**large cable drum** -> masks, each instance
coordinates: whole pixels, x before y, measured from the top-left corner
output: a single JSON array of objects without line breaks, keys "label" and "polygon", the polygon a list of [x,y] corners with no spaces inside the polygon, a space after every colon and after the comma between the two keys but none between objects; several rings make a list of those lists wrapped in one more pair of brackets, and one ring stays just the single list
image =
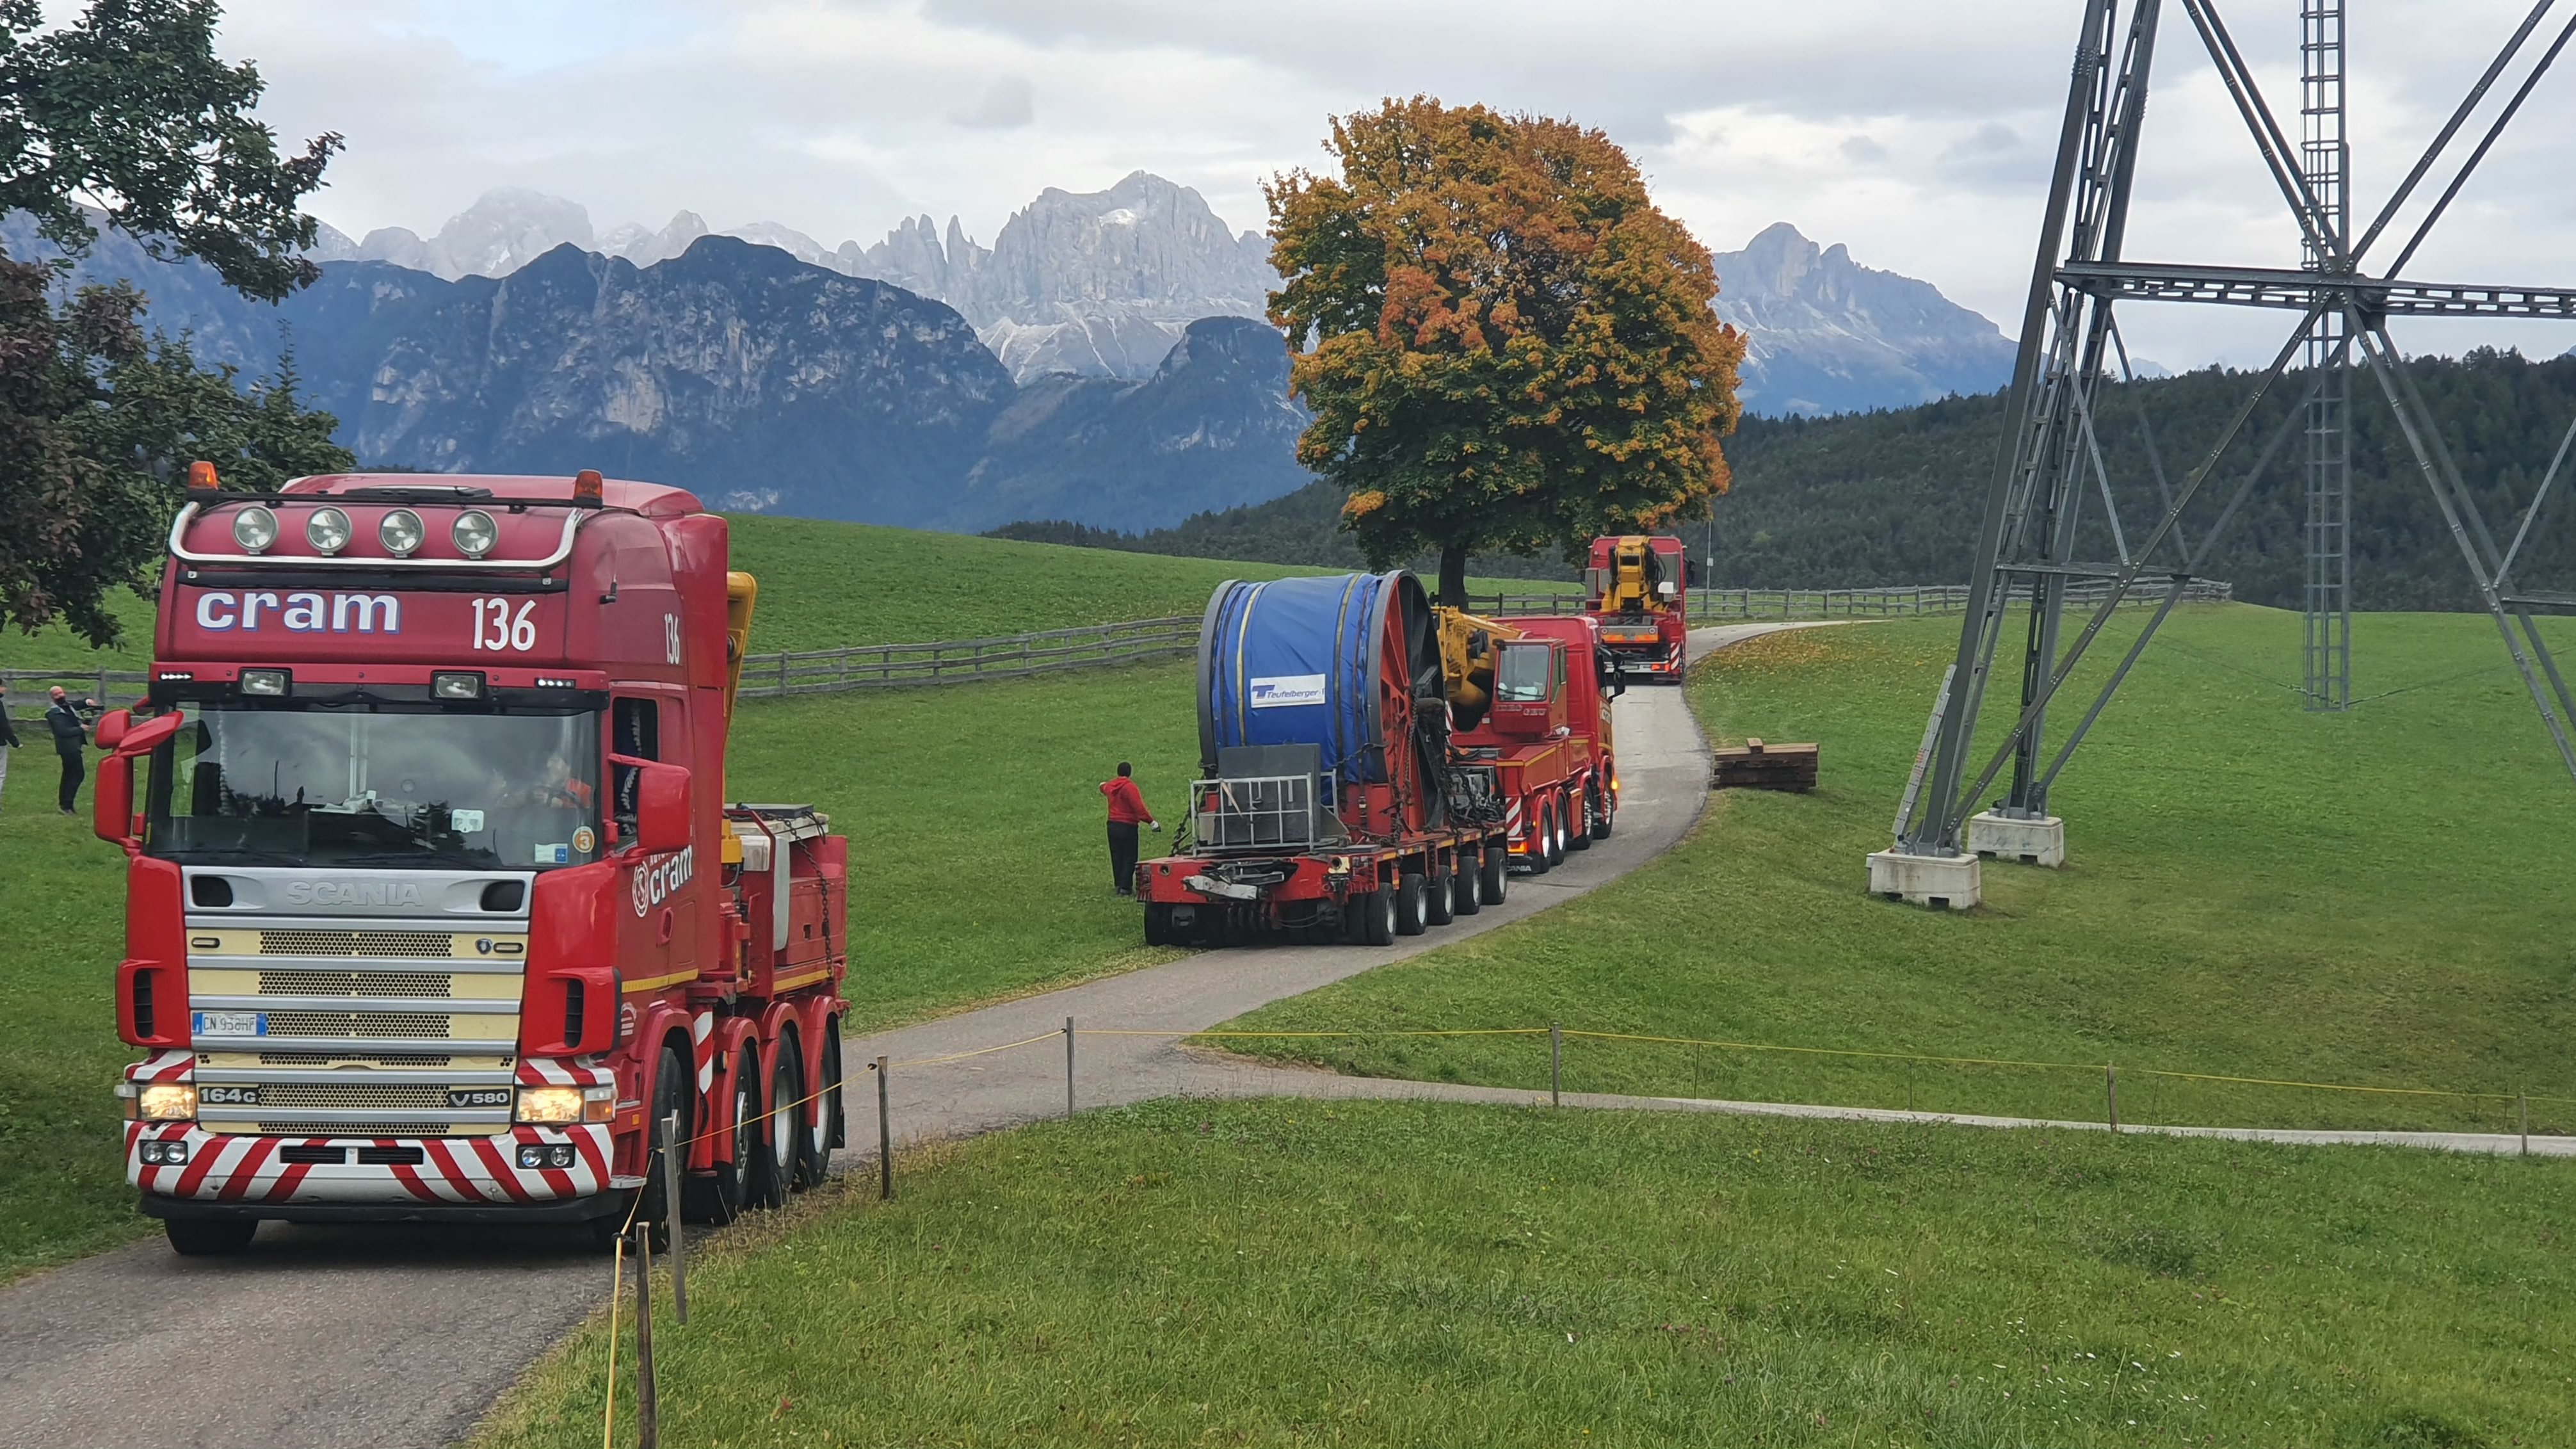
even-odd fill
[{"label": "large cable drum", "polygon": [[[1343,787],[1387,787],[1362,793],[1388,814],[1384,823],[1418,831],[1443,823],[1447,715],[1433,615],[1425,590],[1410,572],[1225,582],[1213,593],[1202,623],[1197,690],[1203,769],[1216,774],[1221,749],[1237,746],[1312,744],[1319,748],[1325,772]],[[1368,828],[1358,819],[1345,820],[1354,831]]]}]

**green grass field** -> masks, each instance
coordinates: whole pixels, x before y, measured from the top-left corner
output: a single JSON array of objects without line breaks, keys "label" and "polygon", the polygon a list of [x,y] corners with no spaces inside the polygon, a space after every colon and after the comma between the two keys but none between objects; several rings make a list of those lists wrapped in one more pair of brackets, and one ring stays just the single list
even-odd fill
[{"label": "green grass field", "polygon": [[[1417,1104],[1165,1101],[987,1137],[910,1166],[888,1206],[850,1186],[692,1257],[690,1325],[675,1326],[665,1297],[655,1333],[664,1442],[734,1444],[1961,1444],[2488,1445],[2565,1443],[2576,1434],[2576,1261],[2567,1254],[2569,1164],[2366,1149],[2310,1149],[2057,1133]],[[506,1398],[472,1441],[484,1449],[588,1441],[602,1423],[605,1323],[595,1318]],[[632,1341],[620,1349],[619,1442],[632,1434]]]},{"label": "green grass field", "polygon": [[[2467,616],[2366,616],[2356,624],[2361,694],[2385,694],[2342,716],[2303,715],[2294,694],[2299,618],[2242,606],[2181,612],[2058,785],[2052,806],[2068,820],[2070,866],[2057,872],[1989,862],[1983,910],[1949,916],[1867,897],[1861,857],[1881,847],[1956,624],[1936,621],[1797,632],[1714,654],[1695,675],[1691,697],[1712,736],[1820,741],[1824,786],[1808,796],[1736,791],[1717,797],[1697,833],[1666,858],[1548,915],[1278,1004],[1230,1025],[1279,1031],[1544,1025],[1736,1042],[2090,1064],[2074,1072],[1928,1066],[1859,1058],[1576,1041],[1565,1048],[1568,1089],[1665,1093],[2101,1119],[2106,1061],[2121,1067],[2121,1111],[2128,1120],[2511,1129],[2512,1102],[2318,1092],[2142,1077],[2138,1069],[2576,1098],[2576,984],[2566,946],[2576,922],[2563,848],[2576,794],[2486,620]],[[1544,1086],[1544,1039],[1243,1043],[1243,1048],[1363,1073]],[[2576,1131],[2576,1103],[2535,1102],[2534,1130]]]}]

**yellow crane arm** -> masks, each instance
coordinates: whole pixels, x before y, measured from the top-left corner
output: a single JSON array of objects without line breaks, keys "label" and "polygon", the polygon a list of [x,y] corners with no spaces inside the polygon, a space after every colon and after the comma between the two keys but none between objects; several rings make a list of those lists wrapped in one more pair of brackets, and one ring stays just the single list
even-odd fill
[{"label": "yellow crane arm", "polygon": [[1460,729],[1475,729],[1490,707],[1501,644],[1525,637],[1524,631],[1507,623],[1483,618],[1455,608],[1434,605],[1434,613],[1445,687],[1454,720]]}]

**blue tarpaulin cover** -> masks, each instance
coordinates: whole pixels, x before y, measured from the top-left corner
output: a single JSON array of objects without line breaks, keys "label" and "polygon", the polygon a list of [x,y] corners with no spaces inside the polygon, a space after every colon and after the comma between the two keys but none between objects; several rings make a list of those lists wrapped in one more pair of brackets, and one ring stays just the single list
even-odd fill
[{"label": "blue tarpaulin cover", "polygon": [[[1223,583],[1211,598],[1202,626],[1198,688],[1203,758],[1212,770],[1218,748],[1243,745],[1314,744],[1321,749],[1325,769],[1345,783],[1384,783],[1389,773],[1377,702],[1389,628],[1412,635],[1428,628],[1428,598],[1412,574],[1397,572]],[[1422,652],[1414,645],[1402,657],[1410,659]]]}]

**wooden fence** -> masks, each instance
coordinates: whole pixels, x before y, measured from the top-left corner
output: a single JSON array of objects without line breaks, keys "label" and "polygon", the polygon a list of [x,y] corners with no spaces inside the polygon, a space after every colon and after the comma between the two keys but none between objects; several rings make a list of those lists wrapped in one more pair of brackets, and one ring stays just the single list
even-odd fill
[{"label": "wooden fence", "polygon": [[851,646],[839,649],[747,655],[744,661],[741,696],[760,697],[1022,677],[1047,672],[1196,654],[1201,620],[1197,614],[966,640]]},{"label": "wooden fence", "polygon": [[[1196,654],[1201,619],[1195,614],[976,639],[849,646],[835,649],[754,654],[745,657],[741,695],[752,698],[990,680]],[[1956,613],[1964,608],[1969,590],[1963,584],[1829,590],[1699,589],[1688,595],[1694,622],[1773,619],[1872,618]],[[0,670],[9,687],[10,714],[25,721],[41,718],[48,688],[56,683],[111,707],[136,701],[149,677],[144,672],[116,670],[57,671]],[[1470,610],[1494,615],[1574,613],[1583,605],[1580,593],[1471,594]],[[2229,583],[2197,580],[2185,589],[2186,602],[2223,602],[2230,598]],[[2097,605],[2107,584],[2085,579],[2069,585],[2068,602],[2078,608]],[[2150,605],[2160,591],[2140,586],[2124,602]]]}]

